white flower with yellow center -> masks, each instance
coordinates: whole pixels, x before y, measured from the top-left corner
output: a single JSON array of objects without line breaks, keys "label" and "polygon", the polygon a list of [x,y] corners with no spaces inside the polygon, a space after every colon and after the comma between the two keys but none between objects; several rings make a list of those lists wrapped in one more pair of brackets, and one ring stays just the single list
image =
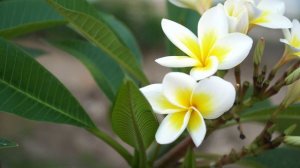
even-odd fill
[{"label": "white flower with yellow center", "polygon": [[193,67],[189,74],[197,80],[203,79],[214,74],[218,69],[221,70],[230,69],[241,63],[248,55],[253,43],[252,39],[246,35],[241,33],[229,33],[228,22],[224,9],[222,5],[217,6],[212,8],[205,12],[199,21],[198,26],[198,38],[189,30],[183,26],[175,22],[165,19],[162,20],[162,29],[170,41],[176,46],[184,52],[188,56],[169,56],[157,59],[156,62],[167,67]]},{"label": "white flower with yellow center", "polygon": [[240,32],[246,34],[248,33],[249,22],[249,18],[247,6],[245,1],[243,0],[227,0],[224,4],[225,11],[229,21],[229,31],[232,32]]},{"label": "white flower with yellow center", "polygon": [[175,5],[179,7],[193,9],[191,10],[195,10],[201,14],[203,14],[206,10],[210,8],[212,4],[212,0],[170,0],[168,1]]},{"label": "white flower with yellow center", "polygon": [[159,114],[168,114],[161,123],[156,134],[156,139],[159,144],[167,144],[172,142],[180,136],[186,128],[190,134],[196,146],[200,145],[204,138],[206,133],[206,127],[204,119],[214,119],[220,116],[232,107],[235,99],[235,89],[232,84],[218,77],[214,76],[204,79],[197,83],[195,79],[186,74],[177,72],[170,72],[164,78],[162,84],[153,84],[140,89],[151,105],[154,111]]},{"label": "white flower with yellow center", "polygon": [[285,39],[280,39],[280,41],[286,44],[290,47],[293,56],[294,55],[300,57],[300,24],[298,20],[294,19],[293,21],[293,25],[290,32],[288,29],[285,29],[284,31],[284,35]]},{"label": "white flower with yellow center", "polygon": [[281,0],[242,0],[248,3],[248,13],[250,20],[250,27],[253,27],[254,25],[258,25],[269,28],[277,29],[281,29],[290,28],[292,25],[291,21],[286,17],[284,16],[283,15],[285,11],[285,3]]}]

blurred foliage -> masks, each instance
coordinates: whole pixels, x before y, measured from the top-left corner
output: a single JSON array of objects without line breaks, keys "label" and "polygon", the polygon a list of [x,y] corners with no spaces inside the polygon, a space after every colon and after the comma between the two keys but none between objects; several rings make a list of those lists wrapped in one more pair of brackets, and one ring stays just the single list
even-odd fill
[{"label": "blurred foliage", "polygon": [[89,153],[81,152],[83,153],[78,153],[78,155],[74,158],[67,158],[67,160],[72,160],[72,162],[66,162],[66,158],[64,158],[58,159],[54,156],[50,158],[45,158],[41,156],[35,155],[37,156],[32,156],[29,151],[23,148],[17,148],[15,149],[5,150],[1,150],[0,153],[0,167],[7,168],[24,168],[24,166],[27,168],[64,168],[71,167],[75,168],[84,167],[94,168],[98,167],[105,168],[110,168],[109,164],[106,160],[102,160],[101,157],[96,156]]},{"label": "blurred foliage", "polygon": [[[160,26],[161,18],[162,17],[160,13],[157,13],[157,9],[154,10],[155,7],[151,1],[143,0],[97,0],[92,2],[96,7],[98,9],[104,12],[110,13],[127,25],[143,48],[141,49],[149,49],[157,47],[163,45],[163,33]],[[159,3],[164,3],[164,0]]]},{"label": "blurred foliage", "polygon": [[[298,161],[300,154],[300,149],[298,148],[288,148],[284,147],[282,148],[278,148],[273,150],[267,151],[257,156],[251,157],[246,158],[241,161],[244,162],[242,161],[248,162],[249,163],[244,165],[249,165],[250,167],[254,167],[259,168],[257,167],[266,168],[299,168],[300,166],[300,162]],[[253,164],[250,164],[254,162],[254,166]]]}]

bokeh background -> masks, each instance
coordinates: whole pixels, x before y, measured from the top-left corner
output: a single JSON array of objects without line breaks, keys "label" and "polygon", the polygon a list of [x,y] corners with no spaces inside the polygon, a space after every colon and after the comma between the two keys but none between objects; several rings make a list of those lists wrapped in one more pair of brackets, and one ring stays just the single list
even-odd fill
[{"label": "bokeh background", "polygon": [[[65,125],[58,125],[27,120],[7,113],[0,113],[0,136],[8,138],[18,143],[21,147],[8,149],[0,150],[0,161],[3,168],[91,168],[102,167],[100,168],[128,167],[124,160],[108,146],[85,131],[85,130]],[[80,102],[96,123],[107,132],[111,132],[111,127],[109,122],[109,112],[111,105],[100,89],[99,89],[89,73],[81,63],[65,52],[57,49],[45,41],[44,37],[50,32],[69,31],[62,27],[58,27],[43,31],[38,32],[18,38],[16,42],[26,47],[38,49],[37,56],[37,60],[56,76],[61,81],[62,81]],[[88,0],[100,10],[114,15],[129,27],[137,39],[144,57],[144,68],[147,75],[152,83],[161,82],[164,75],[169,69],[160,66],[154,62],[155,59],[166,55],[165,39],[160,26],[161,19],[167,16],[165,0]],[[256,123],[243,124],[245,133],[247,137],[245,140],[240,140],[236,127],[228,128],[224,130],[220,130],[211,135],[201,146],[199,150],[220,154],[229,152],[232,148],[239,149],[244,145],[250,142],[262,127]],[[282,36],[281,30],[276,30],[272,31],[262,28],[257,28],[250,34],[255,40],[262,36],[266,39],[267,45],[266,50],[266,54],[263,60],[265,64],[272,66],[281,55],[284,47],[279,41]],[[286,15],[290,18],[300,18],[300,0],[285,0],[286,4]],[[242,65],[242,79],[251,81],[252,69],[251,56]],[[274,97],[272,101],[276,103],[280,102],[286,90],[283,90],[278,96]],[[233,76],[231,71],[226,77],[227,80],[233,81]]]}]

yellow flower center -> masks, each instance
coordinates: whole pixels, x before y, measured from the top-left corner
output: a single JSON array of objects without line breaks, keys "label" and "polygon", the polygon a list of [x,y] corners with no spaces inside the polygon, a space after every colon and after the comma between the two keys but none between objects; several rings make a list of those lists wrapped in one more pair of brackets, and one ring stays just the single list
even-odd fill
[{"label": "yellow flower center", "polygon": [[300,40],[297,36],[293,36],[293,37],[290,42],[290,46],[291,45],[296,48],[300,48]]}]

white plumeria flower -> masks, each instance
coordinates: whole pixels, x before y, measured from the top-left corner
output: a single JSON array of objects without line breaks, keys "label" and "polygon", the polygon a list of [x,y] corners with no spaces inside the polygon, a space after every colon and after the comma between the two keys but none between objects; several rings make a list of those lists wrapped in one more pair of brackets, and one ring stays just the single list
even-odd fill
[{"label": "white plumeria flower", "polygon": [[203,79],[214,74],[218,69],[221,70],[229,69],[234,67],[241,63],[248,55],[253,43],[252,39],[244,34],[240,33],[229,33],[228,22],[223,6],[221,4],[206,11],[200,19],[198,25],[198,38],[189,30],[183,26],[175,22],[165,19],[162,20],[162,29],[170,41],[189,56],[169,56],[157,59],[156,62],[167,67],[193,67],[189,74],[197,80]]},{"label": "white plumeria flower", "polygon": [[160,144],[167,144],[172,142],[180,136],[186,128],[190,134],[196,146],[199,146],[202,142],[206,133],[206,127],[204,119],[214,119],[220,116],[232,107],[235,99],[236,92],[232,84],[219,77],[214,76],[204,79],[197,83],[195,79],[186,74],[177,72],[170,72],[164,78],[162,84],[153,84],[140,89],[151,105],[154,111],[159,114],[168,114],[161,123],[156,133],[156,141]]},{"label": "white plumeria flower", "polygon": [[250,21],[251,26],[258,25],[269,28],[278,29],[282,29],[289,28],[292,26],[291,22],[287,17],[283,16],[283,15],[285,11],[285,3],[281,0],[243,0],[247,2],[248,2],[248,9]]},{"label": "white plumeria flower", "polygon": [[300,57],[300,24],[298,20],[294,19],[293,21],[293,25],[290,32],[288,29],[283,30],[285,39],[280,39],[280,41],[286,44],[291,48],[292,54],[293,55]]},{"label": "white plumeria flower", "polygon": [[206,10],[210,8],[212,4],[212,0],[170,0],[168,1],[175,5],[179,7],[193,9],[191,10],[195,10],[201,14],[203,14]]},{"label": "white plumeria flower", "polygon": [[247,34],[249,25],[249,18],[247,6],[246,4],[248,4],[243,0],[227,0],[224,4],[225,11],[229,21],[229,31],[232,32],[240,32],[246,34]]}]

